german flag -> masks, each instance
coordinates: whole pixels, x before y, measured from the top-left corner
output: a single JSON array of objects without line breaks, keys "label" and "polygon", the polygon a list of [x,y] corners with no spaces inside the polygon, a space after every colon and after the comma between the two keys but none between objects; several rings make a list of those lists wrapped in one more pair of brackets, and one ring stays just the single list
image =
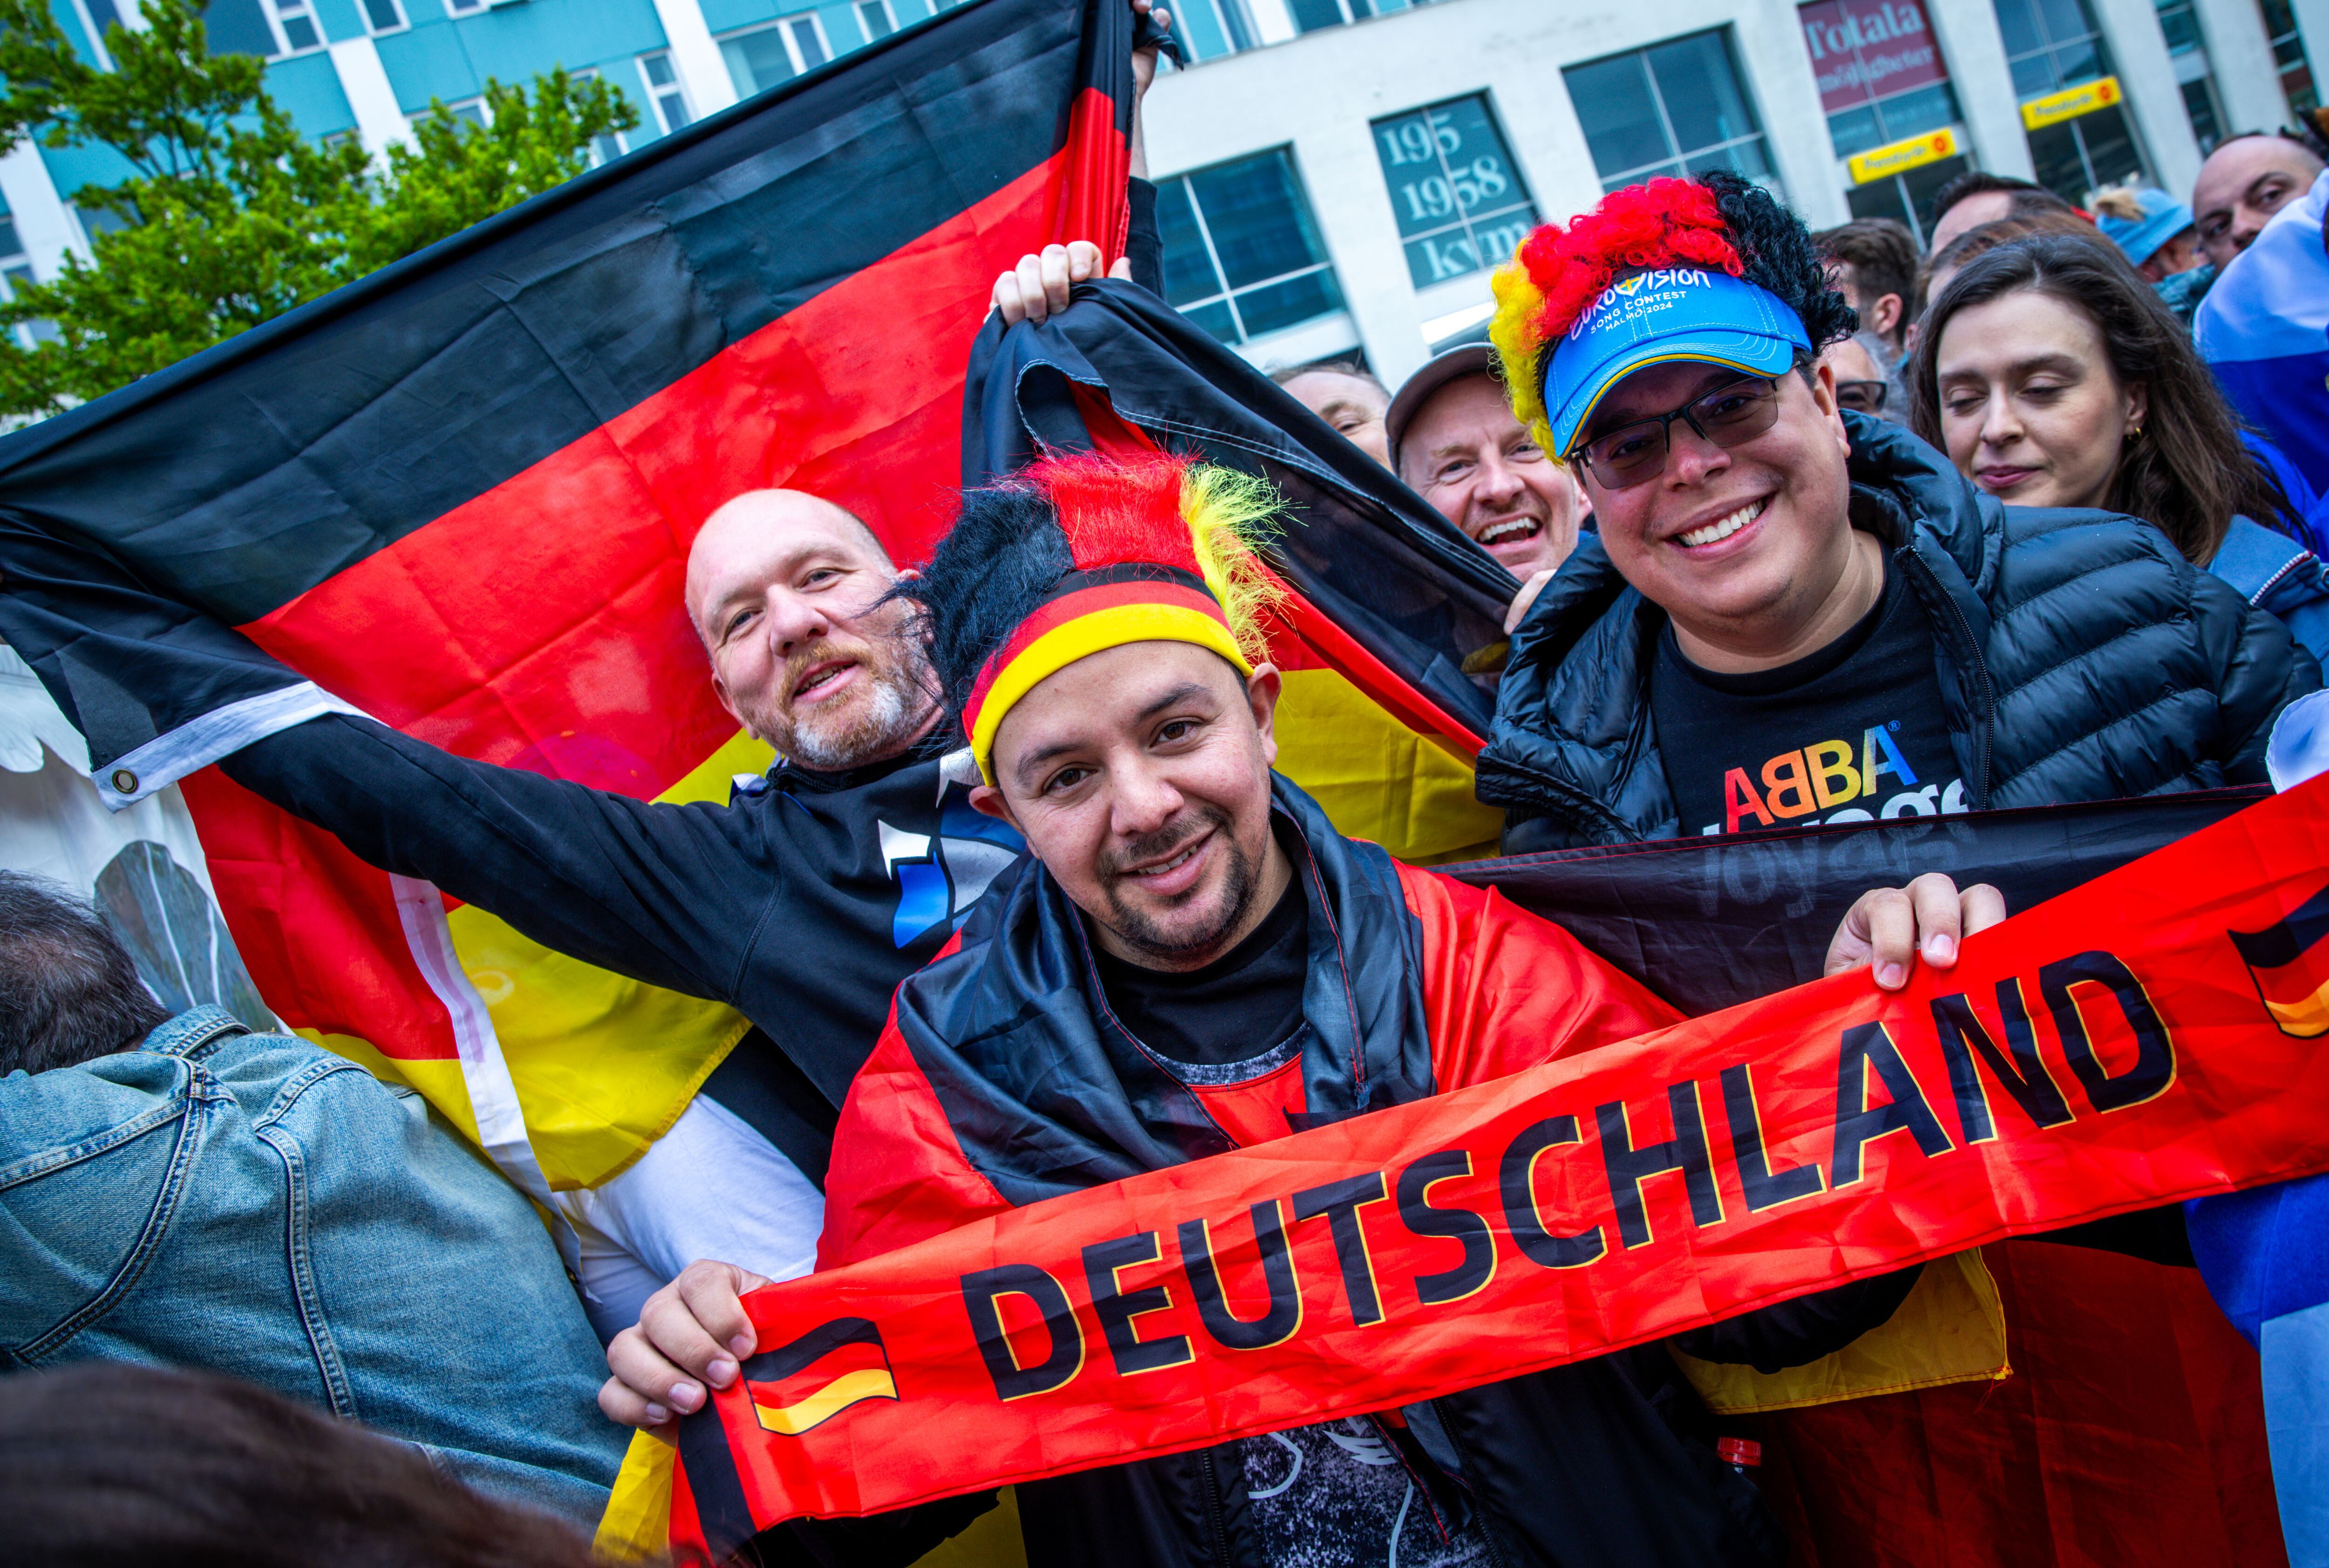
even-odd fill
[{"label": "german flag", "polygon": [[2263,1006],[2283,1033],[2297,1038],[2313,1038],[2329,1032],[2329,887],[2324,887],[2284,920],[2258,932],[2231,931],[2227,934],[2247,967]]},{"label": "german flag", "polygon": [[755,1355],[740,1367],[760,1426],[768,1432],[792,1436],[809,1431],[850,1406],[869,1399],[900,1398],[878,1328],[865,1318],[845,1318],[831,1320],[781,1347]]},{"label": "german flag", "polygon": [[126,805],[183,776],[221,906],[261,995],[290,1028],[420,1092],[535,1197],[600,1185],[657,1139],[749,1026],[733,1009],[582,964],[420,880],[392,878],[202,764],[317,712],[354,709],[456,755],[657,802],[726,802],[731,776],[765,770],[773,757],[718,706],[680,596],[694,532],[722,500],[761,486],[811,490],[865,518],[901,561],[927,553],[958,478],[965,361],[995,275],[1023,252],[1077,237],[1123,249],[1136,19],[1125,0],[972,0],[666,137],[214,349],[0,442],[0,635],[34,667],[89,739],[99,793]]}]

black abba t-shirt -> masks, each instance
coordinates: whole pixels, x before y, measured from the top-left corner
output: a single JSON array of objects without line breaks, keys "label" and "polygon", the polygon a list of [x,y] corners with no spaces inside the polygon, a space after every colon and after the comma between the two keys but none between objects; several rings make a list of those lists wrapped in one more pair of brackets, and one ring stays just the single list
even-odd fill
[{"label": "black abba t-shirt", "polygon": [[1809,656],[1777,669],[1746,674],[1722,674],[1697,667],[1680,651],[1670,622],[1664,631],[1651,681],[1651,711],[1683,833],[1709,835],[1770,826],[1822,824],[1955,812],[1968,809],[1935,674],[1935,653],[1930,625],[1901,576],[1887,564],[1887,582],[1875,606],[1845,635]]}]

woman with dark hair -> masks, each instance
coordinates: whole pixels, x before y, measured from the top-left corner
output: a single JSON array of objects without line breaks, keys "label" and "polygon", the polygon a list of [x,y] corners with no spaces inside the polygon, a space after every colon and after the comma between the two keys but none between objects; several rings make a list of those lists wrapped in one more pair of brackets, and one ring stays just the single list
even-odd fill
[{"label": "woman with dark hair", "polygon": [[2247,445],[2241,427],[2179,323],[2123,258],[2090,239],[2043,235],[2009,241],[1967,262],[1929,305],[1909,374],[1911,426],[1980,489],[2014,506],[2100,509],[2142,518],[2166,534],[2186,558],[2236,587],[2251,604],[2277,615],[2317,658],[2329,651],[2329,574],[2312,552],[2301,513],[2265,461]]},{"label": "woman with dark hair", "polygon": [[591,1551],[560,1518],[484,1496],[439,1470],[422,1449],[324,1415],[254,1385],[214,1375],[110,1363],[90,1363],[0,1378],[0,1558],[29,1568],[149,1568],[157,1564],[335,1565],[338,1568],[590,1568]]}]

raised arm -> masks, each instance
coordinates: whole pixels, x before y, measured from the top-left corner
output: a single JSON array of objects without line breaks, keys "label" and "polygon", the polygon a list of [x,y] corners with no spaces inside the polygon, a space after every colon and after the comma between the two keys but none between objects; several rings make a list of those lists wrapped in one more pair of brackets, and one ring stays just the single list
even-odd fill
[{"label": "raised arm", "polygon": [[708,805],[659,805],[517,770],[464,760],[366,718],[333,714],[278,732],[222,760],[227,776],[278,806],[335,834],[360,858],[391,873],[427,879],[454,897],[486,909],[546,946],[651,984],[714,1000],[731,1000],[746,948],[782,877],[781,847],[767,843],[747,812]]}]

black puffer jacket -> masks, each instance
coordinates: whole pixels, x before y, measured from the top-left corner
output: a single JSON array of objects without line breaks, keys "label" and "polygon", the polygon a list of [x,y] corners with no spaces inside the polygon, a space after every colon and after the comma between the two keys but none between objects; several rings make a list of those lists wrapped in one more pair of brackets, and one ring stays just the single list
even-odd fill
[{"label": "black puffer jacket", "polygon": [[[1975,809],[2098,800],[2263,781],[2270,722],[2289,699],[2320,687],[2320,670],[2277,621],[2186,560],[2163,533],[2136,519],[2095,510],[2005,508],[1966,482],[1939,454],[1900,427],[1849,414],[1853,523],[1886,541],[1933,627],[1938,679],[1957,763]],[[1679,820],[1651,717],[1646,689],[1665,615],[1622,580],[1595,535],[1588,534],[1514,633],[1490,742],[1478,759],[1479,798],[1507,807],[1506,853],[1676,836]]]}]

